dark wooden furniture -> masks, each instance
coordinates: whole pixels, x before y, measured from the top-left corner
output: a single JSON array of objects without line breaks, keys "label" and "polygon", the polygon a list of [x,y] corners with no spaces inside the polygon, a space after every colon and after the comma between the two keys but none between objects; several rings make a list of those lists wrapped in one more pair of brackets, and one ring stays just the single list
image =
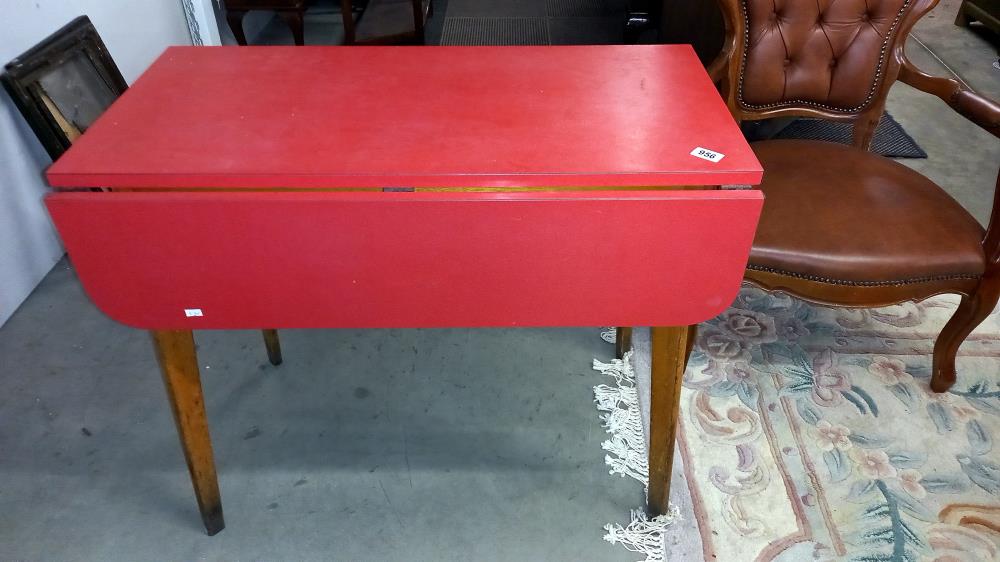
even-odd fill
[{"label": "dark wooden furniture", "polygon": [[345,32],[345,45],[425,44],[425,21],[432,14],[432,0],[368,0],[360,11],[355,10],[351,0],[341,0],[341,9]]},{"label": "dark wooden furniture", "polygon": [[[632,46],[392,48],[364,47],[170,48],[77,144],[47,171],[50,182],[61,190],[45,200],[90,298],[113,319],[151,331],[206,530],[215,534],[224,524],[192,334],[200,329],[545,326],[628,324],[655,326],[650,451],[650,510],[666,509],[680,378],[691,332],[688,326],[716,315],[737,295],[763,197],[757,190],[714,190],[717,184],[756,184],[763,172],[699,61],[687,46]],[[99,182],[131,188],[130,192],[80,193],[73,189]],[[272,103],[291,88],[300,93],[293,113]],[[608,291],[607,270],[634,269]],[[694,147],[703,145],[726,155],[709,162]],[[626,232],[650,243],[628,244],[607,232]],[[593,82],[580,77],[616,77],[602,82],[605,95],[594,95]],[[268,143],[246,143],[248,124]],[[648,114],[655,112],[670,126],[648,127]],[[342,80],[363,68],[364,79]],[[352,113],[329,111],[352,103]]]},{"label": "dark wooden furniture", "polygon": [[79,16],[33,47],[5,65],[0,81],[52,159],[57,159],[128,86],[96,30],[87,16]]},{"label": "dark wooden furniture", "polygon": [[[247,40],[243,30],[242,21],[248,11],[257,10],[273,10],[284,20],[291,30],[296,45],[304,45],[304,13],[306,9],[306,0],[225,0],[225,9],[227,21],[239,45],[248,45]],[[348,6],[351,0],[347,0]]]},{"label": "dark wooden furniture", "polygon": [[855,307],[876,307],[953,292],[962,296],[960,305],[935,342],[930,388],[941,393],[955,384],[955,354],[965,338],[996,306],[1000,292],[1000,194],[995,198],[989,227],[984,230],[972,216],[936,184],[907,167],[866,151],[884,108],[887,92],[896,80],[936,96],[966,118],[996,136],[1000,136],[1000,106],[951,79],[929,76],[918,69],[905,57],[904,42],[916,21],[936,5],[937,0],[885,0],[832,3],[825,13],[814,0],[787,0],[777,9],[771,0],[720,0],[728,30],[724,51],[709,69],[736,120],[794,116],[818,117],[854,123],[854,146],[799,140],[762,141],[751,145],[766,170],[760,188],[767,199],[746,271],[746,280],[765,289],[782,291],[819,304]]},{"label": "dark wooden furniture", "polygon": [[668,44],[691,44],[699,57],[706,65],[716,58],[721,49],[725,33],[725,27],[718,5],[712,0],[629,0],[624,35],[626,43],[652,42]]},{"label": "dark wooden furniture", "polygon": [[961,26],[966,27],[973,21],[978,21],[991,30],[993,33],[1000,34],[1000,0],[963,0],[956,17],[955,24]]},{"label": "dark wooden furniture", "polygon": [[[344,27],[345,45],[371,44],[423,44],[425,40],[425,23],[432,11],[432,0],[368,0],[361,2],[354,0],[339,0]],[[226,0],[226,17],[239,45],[248,45],[242,26],[242,20],[247,12],[253,10],[271,10],[276,12],[291,29],[296,45],[304,45],[304,14],[307,8],[307,0]]]},{"label": "dark wooden furniture", "polygon": [[[57,160],[127,88],[127,84],[88,16],[80,16],[4,66],[0,81],[52,159]],[[277,330],[265,329],[263,333],[269,360],[274,365],[281,364],[281,353]]]}]

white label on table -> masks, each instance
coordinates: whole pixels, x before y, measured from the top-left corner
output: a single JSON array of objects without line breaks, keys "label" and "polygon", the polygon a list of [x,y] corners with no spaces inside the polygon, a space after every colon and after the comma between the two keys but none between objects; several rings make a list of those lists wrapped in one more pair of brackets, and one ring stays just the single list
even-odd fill
[{"label": "white label on table", "polygon": [[185,317],[202,317],[204,312],[199,308],[194,308],[192,309],[184,309]]},{"label": "white label on table", "polygon": [[721,153],[701,147],[697,147],[689,153],[693,156],[716,163],[723,159],[725,155]]}]

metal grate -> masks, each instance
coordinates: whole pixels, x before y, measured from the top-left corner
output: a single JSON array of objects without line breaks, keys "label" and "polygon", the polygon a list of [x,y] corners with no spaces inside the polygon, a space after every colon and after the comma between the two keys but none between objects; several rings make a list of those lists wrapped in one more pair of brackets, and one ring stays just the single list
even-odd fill
[{"label": "metal grate", "polygon": [[479,17],[449,17],[445,19],[440,45],[546,45],[550,44],[547,22],[545,18],[518,17],[514,18]]},{"label": "metal grate", "polygon": [[608,5],[606,0],[546,0],[547,15],[550,17],[599,17],[611,15],[613,11]]},{"label": "metal grate", "polygon": [[[888,113],[885,112],[876,130],[871,147],[871,151],[884,156],[898,158],[927,158],[927,154]],[[793,122],[772,138],[779,139],[795,139],[828,141],[848,144],[852,143],[852,124],[833,122],[820,119],[803,118]]]}]

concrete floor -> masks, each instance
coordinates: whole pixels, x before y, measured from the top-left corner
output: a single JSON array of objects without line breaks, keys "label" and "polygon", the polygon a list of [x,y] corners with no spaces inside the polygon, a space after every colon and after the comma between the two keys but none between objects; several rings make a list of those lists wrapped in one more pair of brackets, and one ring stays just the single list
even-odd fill
[{"label": "concrete floor", "polygon": [[[114,323],[97,311],[83,293],[68,262],[60,263],[0,331],[0,560],[635,560],[628,552],[601,542],[603,523],[627,521],[628,509],[642,505],[642,489],[633,481],[607,476],[591,388],[603,380],[589,368],[592,356],[608,360],[612,351],[591,328],[532,330],[343,330],[282,332],[285,363],[277,369],[267,364],[259,332],[201,332],[197,339],[228,528],[212,539],[204,535],[147,334]],[[889,109],[931,157],[904,161],[939,182],[983,222],[988,217],[1000,143],[950,113],[940,101],[898,84],[891,95]],[[913,59],[931,73],[947,73],[949,68],[985,94],[1000,99],[1000,73],[989,67],[998,54],[987,36],[951,26],[958,1],[947,0],[920,24],[908,49]]]},{"label": "concrete floor", "polygon": [[114,323],[98,312],[84,295],[68,263],[56,267],[0,332],[0,560],[630,560],[629,555],[602,542],[602,524],[620,519],[643,499],[640,485],[608,476],[600,446],[603,436],[592,402],[592,387],[602,381],[590,368],[591,357],[610,358],[611,351],[594,329],[281,331],[285,363],[276,368],[267,363],[259,332],[198,332],[199,354],[228,528],[213,538],[204,535],[147,334]]}]

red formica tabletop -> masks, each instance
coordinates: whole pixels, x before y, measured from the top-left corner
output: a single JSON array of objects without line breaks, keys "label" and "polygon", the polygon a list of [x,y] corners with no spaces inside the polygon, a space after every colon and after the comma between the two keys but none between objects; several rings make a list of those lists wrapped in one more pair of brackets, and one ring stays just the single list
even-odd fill
[{"label": "red formica tabletop", "polygon": [[[714,185],[759,183],[762,171],[692,49],[685,45],[641,46],[467,47],[176,47],[168,48],[122,97],[48,170],[49,183],[58,188],[88,187],[175,188],[509,187]],[[717,162],[692,156],[697,147],[724,155]]]}]

